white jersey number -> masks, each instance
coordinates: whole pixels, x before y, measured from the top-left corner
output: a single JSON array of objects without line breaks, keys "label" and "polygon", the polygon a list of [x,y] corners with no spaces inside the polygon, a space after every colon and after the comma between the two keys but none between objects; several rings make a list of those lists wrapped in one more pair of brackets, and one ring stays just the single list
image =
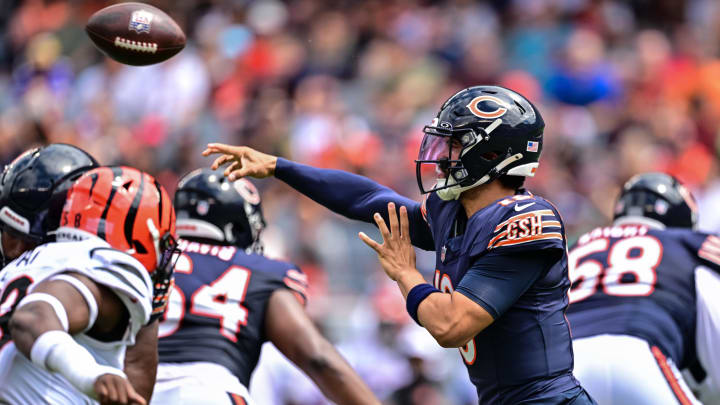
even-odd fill
[{"label": "white jersey number", "polygon": [[[663,251],[662,246],[656,238],[651,236],[637,236],[620,240],[609,246],[609,240],[605,238],[596,240],[577,247],[569,253],[568,258],[570,279],[573,287],[569,292],[570,303],[582,301],[595,293],[602,285],[602,290],[606,295],[621,296],[646,296],[651,294],[654,290],[657,277],[655,269],[662,259]],[[609,247],[606,267],[599,261],[584,258],[594,253],[607,251]]]},{"label": "white jersey number", "polygon": [[[250,279],[251,270],[238,266],[231,266],[216,280],[208,285],[204,285],[194,292],[190,299],[190,314],[220,319],[220,333],[233,342],[237,342],[237,334],[242,326],[247,325],[248,315],[248,310],[242,305],[246,295]],[[174,284],[170,294],[165,319],[160,322],[159,337],[163,338],[176,332],[179,328],[181,322],[185,315],[185,307],[186,299],[181,289]],[[192,265],[188,270],[179,272],[192,273]]]},{"label": "white jersey number", "polygon": [[237,341],[237,334],[242,326],[247,325],[248,311],[242,304],[245,298],[250,278],[251,271],[239,266],[231,266],[212,284],[203,286],[194,293],[191,299],[191,313],[219,319],[221,323],[220,333],[233,342]]}]

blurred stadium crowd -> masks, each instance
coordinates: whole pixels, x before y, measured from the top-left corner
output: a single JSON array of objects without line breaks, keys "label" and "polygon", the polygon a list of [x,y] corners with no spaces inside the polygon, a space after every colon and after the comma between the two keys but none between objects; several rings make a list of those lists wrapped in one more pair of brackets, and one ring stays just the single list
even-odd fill
[{"label": "blurred stadium crowd", "polygon": [[[471,1],[351,0],[229,1],[176,0],[149,1],[169,13],[188,34],[188,48],[166,63],[144,68],[121,66],[100,55],[82,31],[89,15],[110,3],[103,1],[0,0],[0,162],[5,164],[31,145],[62,141],[83,147],[104,164],[128,164],[156,175],[172,194],[179,176],[211,161],[199,156],[207,141],[245,144],[301,162],[353,171],[370,177],[407,195],[420,198],[414,178],[414,163],[424,124],[429,123],[444,99],[463,87],[474,84],[498,84],[514,89],[538,105],[546,121],[544,161],[528,188],[552,199],[565,217],[570,239],[609,220],[619,185],[639,171],[664,170],[684,180],[699,198],[701,230],[720,231],[720,184],[716,157],[720,148],[720,3],[713,0],[557,0]],[[375,257],[355,235],[366,228],[337,217],[275,180],[258,183],[264,194],[264,210],[270,226],[264,237],[269,255],[286,257],[298,263],[309,275],[312,286],[309,310],[358,366],[358,371],[381,396],[398,404],[463,403],[476,398],[472,388],[455,389],[454,382],[468,384],[456,352],[437,348],[439,358],[424,354],[432,372],[424,372],[418,342],[394,288],[387,288]],[[257,372],[276,382],[258,389],[279,391],[278,369],[268,365]],[[295,392],[281,403],[311,404],[315,401]],[[419,255],[419,266],[431,272],[434,254]],[[301,390],[301,384],[288,384],[287,390]]]}]

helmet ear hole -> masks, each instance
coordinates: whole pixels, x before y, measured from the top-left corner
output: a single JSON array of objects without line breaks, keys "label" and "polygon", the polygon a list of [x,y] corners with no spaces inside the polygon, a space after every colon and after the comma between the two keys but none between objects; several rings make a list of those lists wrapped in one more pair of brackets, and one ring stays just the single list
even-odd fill
[{"label": "helmet ear hole", "polygon": [[260,196],[254,185],[246,180],[229,181],[223,174],[222,170],[198,169],[182,177],[176,190],[174,205],[178,213],[178,234],[185,239],[205,241],[238,247],[244,249],[259,247],[259,237],[264,225],[262,214]]},{"label": "helmet ear hole", "polygon": [[491,152],[487,152],[481,155],[481,158],[487,161],[492,161],[496,159],[500,156],[500,153],[497,151],[489,151]]},{"label": "helmet ear hole", "polygon": [[514,103],[522,113],[523,115],[527,112],[526,110],[518,101],[514,100],[513,99]]}]

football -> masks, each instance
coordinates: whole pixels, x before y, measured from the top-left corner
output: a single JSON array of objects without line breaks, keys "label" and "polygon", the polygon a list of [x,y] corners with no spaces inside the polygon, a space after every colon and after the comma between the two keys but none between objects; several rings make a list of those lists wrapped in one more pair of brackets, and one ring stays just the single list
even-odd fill
[{"label": "football", "polygon": [[114,60],[125,64],[138,66],[155,64],[166,60],[178,53],[184,48],[186,41],[186,36],[174,20],[161,10],[153,6],[141,3],[130,2],[112,5],[102,9],[93,14],[86,25],[86,31],[88,35],[99,49]]}]

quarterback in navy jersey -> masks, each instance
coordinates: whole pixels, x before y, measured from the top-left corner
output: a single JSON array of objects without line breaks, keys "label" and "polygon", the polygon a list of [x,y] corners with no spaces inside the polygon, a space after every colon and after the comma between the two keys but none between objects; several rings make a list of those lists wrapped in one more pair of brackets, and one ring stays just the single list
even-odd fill
[{"label": "quarterback in navy jersey", "polygon": [[244,179],[229,181],[218,172],[207,169],[198,169],[182,178],[175,196],[178,218],[178,233],[182,238],[179,245],[182,252],[176,264],[175,284],[171,292],[165,319],[161,323],[159,349],[160,363],[153,404],[254,404],[247,391],[251,375],[258,362],[262,344],[269,340],[294,363],[316,382],[325,395],[338,404],[379,404],[370,390],[331,345],[321,336],[303,309],[306,298],[307,278],[294,264],[265,258],[259,236],[265,225],[261,209],[260,195],[252,183]]},{"label": "quarterback in navy jersey", "polygon": [[[477,86],[462,90],[445,102],[431,125],[426,126],[417,163],[417,179],[421,192],[429,194],[422,205],[366,178],[338,170],[323,170],[295,163],[244,147],[210,144],[204,154],[219,154],[212,167],[229,164],[224,173],[231,178],[246,176],[261,178],[273,175],[331,210],[350,218],[377,224],[383,238],[382,245],[361,233],[360,238],[377,252],[383,269],[397,283],[406,300],[409,314],[431,333],[442,347],[458,347],[482,404],[594,404],[572,373],[573,359],[569,326],[564,316],[569,285],[564,228],[559,213],[551,203],[524,190],[522,186],[525,177],[534,176],[542,148],[544,123],[537,109],[527,99],[512,91],[498,86]],[[433,285],[427,284],[415,267],[415,255],[411,245],[436,252],[436,268]]]},{"label": "quarterback in navy jersey", "polygon": [[572,288],[569,294],[571,303],[567,315],[571,322],[576,356],[576,375],[592,395],[601,403],[664,404],[689,404],[698,403],[677,369],[690,369],[695,376],[701,376],[710,393],[720,391],[720,237],[693,230],[696,222],[695,202],[684,186],[671,176],[661,173],[648,173],[633,177],[626,183],[616,206],[614,225],[593,230],[582,236],[569,254]]}]

